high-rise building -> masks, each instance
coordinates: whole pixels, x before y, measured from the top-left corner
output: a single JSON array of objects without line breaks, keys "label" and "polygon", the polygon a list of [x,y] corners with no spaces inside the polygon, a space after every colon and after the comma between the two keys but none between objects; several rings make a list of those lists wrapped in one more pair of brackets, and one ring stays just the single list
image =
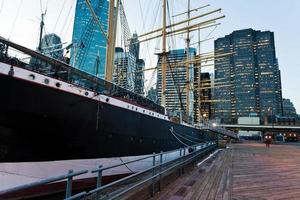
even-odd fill
[{"label": "high-rise building", "polygon": [[283,98],[283,116],[288,117],[293,117],[298,118],[298,116],[295,108],[293,104],[290,99],[287,99]]},{"label": "high-rise building", "polygon": [[123,48],[117,47],[115,50],[114,68],[113,77],[113,82],[118,85],[129,90],[134,91],[135,89],[135,72],[137,67],[136,66],[136,60],[134,56],[129,52],[124,52]]},{"label": "high-rise building", "polygon": [[61,61],[64,59],[63,54],[63,52],[61,38],[57,35],[53,33],[49,34],[47,34],[42,38],[41,45],[41,53],[45,54],[46,55]]},{"label": "high-rise building", "polygon": [[144,60],[139,58],[140,44],[139,42],[137,33],[134,33],[130,41],[129,49],[129,53],[133,55],[134,56],[136,60],[136,64],[135,79],[135,93],[142,95],[144,95],[144,76],[145,62]]},{"label": "high-rise building", "polygon": [[136,66],[135,77],[134,75],[135,79],[135,93],[142,95],[144,95],[144,75],[145,63],[143,59],[138,59],[136,62]]},{"label": "high-rise building", "polygon": [[234,31],[234,32],[222,38],[215,40],[215,54],[229,53],[229,55],[220,57],[215,60],[215,83],[214,98],[216,102],[214,106],[215,117],[220,119],[225,123],[236,123],[239,117],[249,116],[250,113],[257,113],[262,119],[266,116],[280,114],[282,113],[282,97],[280,72],[276,56],[275,50],[274,33],[269,31],[256,31],[252,29]]},{"label": "high-rise building", "polygon": [[[64,59],[62,46],[61,39],[59,36],[53,33],[49,34],[44,35],[41,41],[40,48],[38,46],[36,50],[45,55],[61,61],[65,61]],[[55,73],[55,69],[53,69],[53,66],[44,62],[42,62],[34,57],[30,59],[30,66],[34,66],[44,73],[50,74],[51,73]]]},{"label": "high-rise building", "polygon": [[[211,77],[209,73],[208,72],[202,73],[201,72],[200,84],[200,88],[197,87],[199,74],[198,73],[198,69],[196,66],[195,71],[195,82],[194,80],[195,85],[194,88],[198,88],[199,89],[195,89],[194,96],[195,97],[194,104],[194,119],[195,123],[203,123],[204,121],[208,121],[211,117],[211,99],[212,95],[211,88]],[[200,106],[200,110],[199,112],[199,108]]]},{"label": "high-rise building", "polygon": [[[171,115],[179,113],[184,114],[185,121],[193,122],[194,114],[194,93],[193,91],[187,94],[186,88],[186,84],[188,84],[187,75],[186,65],[184,61],[188,60],[187,59],[187,53],[186,49],[176,49],[171,51],[167,53],[167,59],[166,82],[166,108]],[[161,65],[162,57],[163,56],[159,55],[158,63],[157,84],[157,89],[159,101],[161,104],[162,90],[162,70]],[[189,58],[193,60],[196,55],[196,48],[190,48],[189,53]],[[194,80],[194,64],[191,64],[190,69],[190,80]],[[189,95],[189,104],[188,113],[186,113],[187,101],[187,95]]]},{"label": "high-rise building", "polygon": [[129,52],[133,54],[135,57],[137,61],[139,58],[140,43],[139,42],[137,33],[134,33],[130,41],[129,50]]},{"label": "high-rise building", "polygon": [[148,92],[146,97],[156,103],[159,103],[158,98],[157,89],[152,87],[151,87]]},{"label": "high-rise building", "polygon": [[[104,77],[105,70],[106,54],[106,46],[107,48],[106,36],[101,32],[99,27],[93,18],[86,4],[85,0],[77,0],[72,41],[73,47],[71,54],[71,65],[79,69],[102,78]],[[107,33],[108,27],[108,14],[109,2],[106,0],[89,0],[96,14],[105,33]]]}]

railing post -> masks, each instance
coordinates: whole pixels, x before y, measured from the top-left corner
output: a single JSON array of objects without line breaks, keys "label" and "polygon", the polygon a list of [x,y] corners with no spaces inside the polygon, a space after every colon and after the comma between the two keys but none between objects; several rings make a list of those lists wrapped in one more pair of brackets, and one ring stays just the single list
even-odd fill
[{"label": "railing post", "polygon": [[[102,183],[102,171],[103,173],[102,168],[104,166],[100,165],[98,167],[99,172],[98,170],[98,174],[97,177],[96,188],[97,188],[101,187]],[[100,192],[97,192],[96,197],[97,195],[97,199],[100,199]]]},{"label": "railing post", "polygon": [[155,177],[154,179],[155,173],[155,169],[156,159],[156,155],[154,151],[153,156],[153,172],[152,173],[153,177],[152,182],[152,186],[151,197],[154,197],[155,189]]},{"label": "railing post", "polygon": [[102,183],[102,169],[100,169],[104,166],[100,165],[98,167],[99,169],[97,179],[97,183],[96,188],[97,188],[101,187]]},{"label": "railing post", "polygon": [[161,176],[162,169],[163,157],[163,151],[161,151],[160,154],[160,169],[159,182],[159,191],[161,191],[161,178],[162,174]]},{"label": "railing post", "polygon": [[[67,181],[66,192],[66,196],[64,197],[68,198],[71,197],[72,193],[72,182],[73,176],[69,176],[71,177],[68,177]],[[68,174],[72,174],[74,171],[73,170],[69,170]]]},{"label": "railing post", "polygon": [[[186,158],[184,158],[186,154],[186,149],[184,147],[183,152],[183,160]],[[182,174],[184,174],[184,168],[185,164],[183,162],[182,169]]]}]

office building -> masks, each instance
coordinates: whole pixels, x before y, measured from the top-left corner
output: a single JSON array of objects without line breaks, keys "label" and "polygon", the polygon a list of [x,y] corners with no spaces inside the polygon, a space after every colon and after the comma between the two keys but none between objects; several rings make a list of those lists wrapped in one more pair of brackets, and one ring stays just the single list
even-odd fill
[{"label": "office building", "polygon": [[135,93],[142,95],[144,95],[144,76],[145,62],[144,60],[139,58],[140,44],[139,42],[137,33],[134,33],[130,41],[129,49],[129,53],[133,55],[135,57],[136,61],[136,67],[134,79],[135,85]]},{"label": "office building", "polygon": [[41,43],[41,47],[40,52],[48,56],[56,59],[59,60],[63,61],[64,60],[63,53],[61,38],[57,35],[53,33],[49,34],[46,34],[42,39]]},{"label": "office building", "polygon": [[[166,108],[170,115],[176,115],[180,112],[183,116],[185,121],[194,122],[194,91],[192,90],[187,94],[186,84],[190,81],[187,80],[187,72],[186,67],[187,53],[186,49],[175,49],[177,50],[172,50],[167,53],[166,83]],[[163,56],[159,55],[158,63],[157,84],[157,88],[159,103],[161,103],[162,91],[162,70],[161,65],[162,57]],[[194,64],[189,64],[191,65],[189,68],[190,80],[194,81]],[[190,48],[189,53],[189,58],[194,59],[196,55],[196,48]],[[187,110],[187,96],[189,94],[189,107]]]},{"label": "office building", "polygon": [[146,97],[156,103],[159,103],[158,97],[157,90],[156,88],[151,87],[148,92],[146,96]]},{"label": "office building", "polygon": [[293,117],[298,118],[298,116],[295,108],[293,104],[290,99],[287,99],[283,98],[283,116],[288,117]]},{"label": "office building", "polygon": [[274,33],[269,31],[256,31],[252,29],[234,31],[234,32],[222,38],[215,40],[215,53],[220,55],[223,54],[229,54],[215,59],[215,84],[214,99],[216,102],[214,106],[215,117],[220,119],[224,123],[237,123],[238,117],[245,117],[254,112],[262,119],[267,116],[281,114],[282,112],[282,97],[280,72],[275,50]]},{"label": "office building", "polygon": [[[195,71],[195,79],[194,83],[195,83],[194,89],[195,87],[194,96],[194,119],[195,123],[203,123],[208,122],[212,115],[211,104],[212,92],[211,88],[212,88],[211,80],[211,76],[208,72],[204,73],[201,73],[200,82],[200,88],[198,88],[198,81],[199,76],[198,72],[198,68],[196,66]],[[200,106],[200,111],[199,109]]]},{"label": "office building", "polygon": [[144,75],[145,63],[143,59],[138,59],[136,62],[136,66],[135,77],[134,75],[135,79],[135,93],[142,95],[144,95],[144,79],[145,81]]},{"label": "office building", "polygon": [[130,41],[129,50],[129,51],[136,59],[137,61],[139,58],[140,44],[139,42],[137,33],[134,33]]},{"label": "office building", "polygon": [[[41,43],[39,47],[37,47],[37,51],[45,55],[64,62],[65,60],[64,58],[62,46],[61,39],[59,36],[53,33],[49,34],[44,35],[41,41]],[[30,62],[30,66],[35,66],[35,70],[37,70],[41,71],[46,74],[51,74],[55,73],[55,70],[51,65],[41,61],[33,57],[32,57],[29,62]]]},{"label": "office building", "polygon": [[[71,65],[81,70],[97,76],[103,78],[105,73],[106,53],[106,45],[107,47],[106,37],[100,30],[99,26],[95,22],[86,4],[85,0],[77,0],[75,15],[73,34],[72,42],[73,46],[71,53]],[[108,14],[109,2],[106,0],[89,0],[96,14],[105,33],[107,32],[108,28]]]},{"label": "office building", "polygon": [[115,50],[114,68],[113,77],[113,82],[118,85],[131,91],[135,91],[135,72],[137,67],[136,66],[136,60],[134,56],[129,52],[124,52],[123,48],[117,47]]}]

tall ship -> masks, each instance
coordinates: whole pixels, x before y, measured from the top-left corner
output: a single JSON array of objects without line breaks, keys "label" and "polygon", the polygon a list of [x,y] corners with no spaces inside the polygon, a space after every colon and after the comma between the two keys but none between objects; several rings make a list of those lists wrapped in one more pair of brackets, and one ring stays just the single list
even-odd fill
[{"label": "tall ship", "polygon": [[[97,162],[109,163],[111,159],[146,155],[154,152],[167,151],[193,145],[214,139],[213,135],[203,132],[200,128],[182,121],[176,122],[170,118],[165,107],[165,95],[163,91],[162,106],[140,95],[112,83],[112,74],[114,51],[114,32],[112,20],[109,24],[108,31],[108,39],[106,73],[105,80],[75,68],[66,63],[20,45],[1,37],[0,38],[0,90],[1,94],[0,103],[0,170],[8,185],[3,185],[2,189],[19,184],[45,177],[73,168],[88,167],[95,167]],[[166,0],[163,3],[164,12],[163,27],[161,31],[163,37],[162,67],[165,71],[167,66],[166,37]],[[109,18],[112,19],[115,2],[111,0]],[[19,52],[24,59],[14,57],[10,52]],[[165,74],[162,74],[162,85],[164,91],[166,86]]]}]

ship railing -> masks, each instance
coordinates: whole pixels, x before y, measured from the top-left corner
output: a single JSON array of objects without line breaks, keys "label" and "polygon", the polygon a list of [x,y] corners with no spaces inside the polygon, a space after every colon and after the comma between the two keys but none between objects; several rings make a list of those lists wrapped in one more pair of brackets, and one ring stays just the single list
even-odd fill
[{"label": "ship railing", "polygon": [[[38,181],[22,185],[12,188],[1,191],[0,192],[0,197],[4,196],[10,196],[10,194],[13,194],[18,192],[23,191],[30,189],[35,188],[46,185],[48,184],[66,180],[66,191],[65,197],[67,198],[71,197],[72,193],[72,186],[74,177],[75,177],[88,173],[88,170],[82,170],[74,172],[73,170],[69,170],[67,174],[51,177]],[[79,194],[82,195],[83,193]]]},{"label": "ship railing", "polygon": [[[201,155],[205,155],[207,152],[216,147],[216,142],[209,142],[165,152],[156,153],[136,159],[105,167],[99,164],[98,168],[90,170],[85,170],[77,171],[69,170],[67,174],[48,178],[38,181],[19,186],[1,191],[0,192],[0,197],[10,196],[12,194],[37,188],[48,184],[66,181],[66,185],[65,198],[66,200],[87,198],[85,199],[99,199],[104,198],[104,199],[121,196],[128,192],[132,191],[135,188],[149,184],[153,184],[153,192],[155,191],[154,186],[155,182],[160,181],[162,177],[167,175],[172,169],[181,167],[186,163],[190,162]],[[135,172],[130,175],[116,181],[103,185],[102,184],[103,172],[118,168],[124,166],[129,169],[128,166],[134,163],[142,162],[151,163],[142,169],[142,170]],[[96,188],[88,192],[84,191],[74,195],[72,195],[73,185],[74,178],[89,172],[96,175]],[[179,153],[179,155],[173,159],[166,159],[166,156],[175,153],[175,154]]]},{"label": "ship railing", "polygon": [[[0,36],[0,60],[7,63],[7,64],[16,65],[25,69],[44,75],[70,83],[78,86],[88,90],[91,90],[97,93],[115,97],[119,97],[123,98],[128,99],[148,109],[153,110],[162,114],[166,114],[164,108],[151,100],[131,91],[121,87],[113,83],[100,78],[96,76],[72,67],[68,64],[60,60],[48,57],[48,56],[32,50],[12,42]],[[9,54],[14,55],[14,57],[10,57]]]},{"label": "ship railing", "polygon": [[98,168],[91,171],[93,173],[97,173],[97,181],[96,188],[88,192],[85,191],[65,199],[65,200],[78,199],[84,199],[88,200],[95,199],[116,199],[121,198],[133,191],[134,189],[138,189],[147,187],[151,187],[151,195],[152,197],[157,190],[156,185],[161,189],[161,180],[168,175],[170,175],[175,169],[179,169],[180,173],[184,173],[184,166],[189,163],[194,161],[198,158],[206,155],[214,149],[216,148],[216,143],[213,142],[209,143],[201,144],[197,149],[195,145],[187,148],[182,148],[178,150],[180,154],[178,158],[172,160],[164,161],[163,156],[166,152],[155,153],[147,157],[123,163],[125,165],[147,159],[152,158],[152,165],[141,171],[130,175],[105,185],[102,185],[102,175],[104,171],[121,166],[122,164],[115,165],[107,167],[102,167],[101,164]]}]

